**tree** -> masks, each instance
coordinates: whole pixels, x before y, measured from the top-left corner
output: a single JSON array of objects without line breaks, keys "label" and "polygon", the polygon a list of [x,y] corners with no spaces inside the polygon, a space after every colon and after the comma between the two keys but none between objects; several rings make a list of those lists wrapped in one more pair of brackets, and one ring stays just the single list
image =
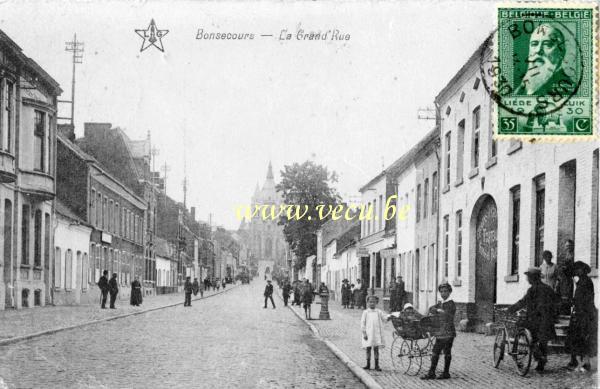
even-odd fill
[{"label": "tree", "polygon": [[285,204],[293,207],[298,206],[307,212],[300,218],[289,218],[286,214],[280,217],[279,224],[284,226],[283,232],[290,247],[298,259],[295,266],[296,270],[300,269],[306,265],[306,258],[317,253],[316,231],[329,219],[320,217],[317,206],[323,205],[327,208],[330,206],[334,207],[340,203],[341,199],[336,189],[329,185],[337,182],[337,173],[329,172],[327,168],[311,161],[307,161],[301,164],[286,165],[281,173],[281,181],[276,187],[277,191],[281,193]]}]

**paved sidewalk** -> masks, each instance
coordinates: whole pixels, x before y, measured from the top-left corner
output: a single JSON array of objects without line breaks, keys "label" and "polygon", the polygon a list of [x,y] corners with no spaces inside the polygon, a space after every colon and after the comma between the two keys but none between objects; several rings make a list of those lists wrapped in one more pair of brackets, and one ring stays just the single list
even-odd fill
[{"label": "paved sidewalk", "polygon": [[[565,369],[570,357],[563,355],[550,355],[545,374],[540,374],[534,371],[535,364],[533,360],[531,369],[526,377],[520,377],[516,371],[513,361],[505,357],[498,369],[493,367],[492,362],[493,337],[470,333],[459,333],[454,343],[451,370],[452,380],[443,380],[423,381],[419,377],[409,376],[395,370],[392,363],[390,350],[393,340],[393,327],[390,321],[386,326],[386,347],[380,351],[380,362],[383,372],[367,371],[384,388],[448,388],[452,387],[469,388],[519,388],[530,386],[537,388],[596,388],[597,371],[591,374],[573,372]],[[331,320],[327,321],[315,320],[310,321],[318,330],[321,337],[330,341],[359,366],[365,366],[365,353],[360,344],[360,318],[363,311],[356,309],[342,309],[338,302],[330,301],[329,309]],[[318,318],[321,304],[312,304],[312,318]],[[429,358],[424,358],[421,374],[425,374],[429,367]],[[304,318],[304,311],[299,307],[292,307]],[[443,356],[438,366],[438,373],[443,367]]]},{"label": "paved sidewalk", "polygon": [[[149,297],[145,297],[140,307],[131,306],[128,300],[117,300],[116,309],[101,309],[96,305],[60,306],[48,306],[16,310],[8,310],[0,311],[0,343],[12,339],[46,331],[58,330],[91,322],[124,315],[170,306],[174,304],[184,304],[184,293],[175,293]],[[230,284],[226,289],[218,291],[204,291],[204,298],[226,291],[236,286]],[[200,299],[200,294],[194,298],[194,300]]]}]

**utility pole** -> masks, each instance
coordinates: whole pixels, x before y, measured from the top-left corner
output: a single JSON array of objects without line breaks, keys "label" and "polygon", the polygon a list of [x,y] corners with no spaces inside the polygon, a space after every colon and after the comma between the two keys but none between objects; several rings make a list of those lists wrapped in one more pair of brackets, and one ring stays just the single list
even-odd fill
[{"label": "utility pole", "polygon": [[74,117],[75,95],[75,85],[76,64],[80,64],[82,63],[84,47],[84,42],[77,41],[76,34],[74,34],[73,41],[65,42],[66,46],[64,51],[72,52],[72,87],[71,100],[58,100],[62,103],[67,103],[71,104],[71,114],[70,118],[63,117],[59,117],[56,119],[63,119],[70,120],[71,126],[74,126]]}]

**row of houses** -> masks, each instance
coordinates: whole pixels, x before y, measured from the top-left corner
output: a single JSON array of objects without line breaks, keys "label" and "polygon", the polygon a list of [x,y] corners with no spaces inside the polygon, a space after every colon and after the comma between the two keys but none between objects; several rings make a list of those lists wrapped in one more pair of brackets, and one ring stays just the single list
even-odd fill
[{"label": "row of houses", "polygon": [[57,123],[57,102],[62,90],[57,82],[34,61],[26,56],[14,41],[0,30],[0,200],[2,207],[0,214],[0,272],[0,309],[33,307],[49,304],[81,304],[97,302],[100,296],[96,284],[104,269],[116,274],[121,287],[120,299],[129,299],[131,281],[138,277],[145,295],[178,291],[184,277],[220,276],[225,273],[224,257],[229,266],[235,266],[231,248],[222,251],[220,242],[213,239],[213,227],[196,219],[195,210],[166,196],[163,179],[151,169],[152,159],[150,136],[142,140],[131,140],[123,130],[108,123],[85,123],[82,137],[76,139],[74,126]]},{"label": "row of houses", "polygon": [[[375,217],[346,226],[332,236],[328,232],[330,221],[324,227],[315,263],[318,277],[339,295],[342,279],[362,279],[375,294],[387,297],[390,280],[399,275],[403,277],[409,300],[423,313],[438,300],[437,285],[448,281],[453,287],[453,298],[458,307],[457,319],[464,329],[481,330],[485,324],[494,320],[494,307],[515,303],[526,291],[528,284],[523,274],[530,266],[540,266],[542,251],[550,250],[559,264],[571,257],[591,265],[593,283],[598,287],[598,143],[594,141],[570,143],[527,143],[516,140],[498,141],[493,138],[492,125],[493,102],[483,86],[479,69],[480,47],[435,98],[436,125],[419,143],[360,188],[362,203],[371,206]],[[388,198],[398,211],[395,218],[386,221],[384,217]],[[572,241],[574,245],[571,253],[568,242]]]}]

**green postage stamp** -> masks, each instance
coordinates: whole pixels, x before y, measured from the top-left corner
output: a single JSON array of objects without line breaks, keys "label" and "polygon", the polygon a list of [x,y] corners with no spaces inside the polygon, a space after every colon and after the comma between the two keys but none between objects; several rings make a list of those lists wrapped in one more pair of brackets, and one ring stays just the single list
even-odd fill
[{"label": "green postage stamp", "polygon": [[598,14],[594,3],[572,5],[566,2],[556,6],[552,5],[525,3],[514,6],[497,6],[498,30],[489,38],[494,40],[493,54],[486,59],[487,66],[481,68],[488,80],[486,84],[492,98],[496,102],[495,113],[496,137],[501,138],[535,138],[539,140],[550,138],[557,140],[591,139],[597,137],[597,78],[598,68],[597,57],[598,43],[597,30]]}]

